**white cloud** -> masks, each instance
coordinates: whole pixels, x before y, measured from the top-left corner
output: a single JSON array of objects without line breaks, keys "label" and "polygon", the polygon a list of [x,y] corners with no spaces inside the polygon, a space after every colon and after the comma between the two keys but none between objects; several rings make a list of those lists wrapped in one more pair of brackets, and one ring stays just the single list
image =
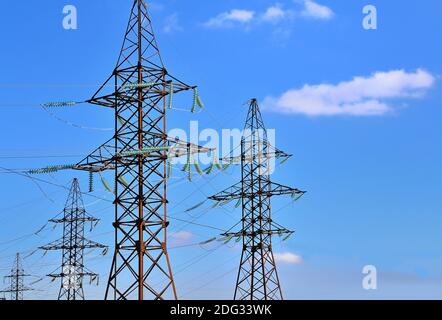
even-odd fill
[{"label": "white cloud", "polygon": [[183,30],[179,23],[178,14],[176,13],[166,17],[165,22],[163,29],[164,32],[167,33],[171,33],[181,31]]},{"label": "white cloud", "polygon": [[409,73],[403,70],[395,70],[387,72],[377,72],[368,77],[355,77],[350,81],[341,82],[335,85],[331,84],[326,84],[312,85],[306,84],[302,88],[289,90],[278,97],[268,97],[263,100],[263,108],[269,110],[289,114],[304,114],[310,116],[327,116],[340,115],[363,116],[377,116],[387,114],[394,110],[394,106],[390,104],[385,100],[403,98],[420,98],[428,89],[432,87],[435,81],[435,76],[424,70],[419,69],[414,72]]},{"label": "white cloud", "polygon": [[252,10],[248,10],[234,9],[220,14],[204,23],[205,27],[220,28],[256,25],[260,23],[271,23],[275,24],[292,20],[296,17],[306,17],[325,20],[330,19],[334,14],[332,10],[326,6],[318,4],[312,0],[295,0],[295,2],[299,2],[303,5],[303,10],[285,9],[281,4],[276,4],[269,7],[262,13],[258,13]]},{"label": "white cloud", "polygon": [[299,264],[303,262],[303,261],[302,257],[293,253],[288,252],[284,252],[282,253],[274,253],[274,257],[276,261],[277,262],[281,263],[294,264]]},{"label": "white cloud", "polygon": [[334,14],[333,10],[326,6],[322,5],[319,4],[312,0],[305,0],[304,3],[304,10],[302,11],[302,15],[313,18],[318,19],[324,19],[326,20],[332,18]]},{"label": "white cloud", "polygon": [[268,22],[277,22],[282,20],[291,15],[291,11],[282,9],[280,5],[276,5],[268,8],[264,13],[261,18],[263,21]]},{"label": "white cloud", "polygon": [[180,242],[183,241],[183,242],[192,238],[193,236],[193,234],[191,232],[182,230],[184,231],[179,231],[171,234],[171,237],[176,240]]},{"label": "white cloud", "polygon": [[217,27],[215,28],[224,27],[231,27],[236,24],[240,24],[244,25],[252,21],[255,16],[255,11],[246,10],[234,9],[230,11],[222,13],[206,22],[204,26],[211,27]]}]

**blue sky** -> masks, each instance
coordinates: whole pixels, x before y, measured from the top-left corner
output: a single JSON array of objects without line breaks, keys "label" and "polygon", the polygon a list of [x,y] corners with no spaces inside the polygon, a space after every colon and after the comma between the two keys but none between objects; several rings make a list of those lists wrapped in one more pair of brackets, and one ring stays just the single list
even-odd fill
[{"label": "blue sky", "polygon": [[[308,194],[293,206],[287,198],[274,201],[275,221],[296,230],[296,236],[286,242],[275,244],[274,252],[297,258],[277,262],[285,295],[289,299],[328,298],[337,299],[442,298],[441,217],[442,205],[438,200],[442,191],[440,165],[442,158],[440,117],[442,93],[440,84],[442,47],[438,35],[442,22],[439,16],[442,4],[437,0],[411,1],[364,0],[344,1],[252,1],[237,0],[187,1],[170,0],[151,3],[151,13],[159,44],[167,69],[181,80],[198,85],[207,110],[196,115],[178,111],[171,115],[169,127],[188,128],[190,120],[198,120],[201,128],[242,128],[246,110],[243,103],[253,96],[263,102],[266,127],[276,129],[278,147],[296,156],[273,176],[274,181],[308,190]],[[112,136],[112,132],[74,127],[56,119],[36,105],[50,101],[87,99],[110,73],[116,62],[132,1],[93,0],[72,0],[65,2],[50,0],[42,2],[9,2],[1,5],[0,17],[3,43],[0,111],[2,116],[0,155],[1,198],[0,211],[0,275],[7,274],[16,252],[31,253],[36,247],[59,237],[61,230],[48,228],[39,236],[29,236],[17,241],[12,240],[33,233],[62,210],[66,194],[65,187],[74,176],[81,179],[84,192],[87,188],[87,174],[67,172],[39,177],[58,186],[41,182],[39,187],[29,179],[6,172],[3,168],[24,169],[62,163],[73,163]],[[232,298],[239,253],[238,247],[213,245],[206,247],[171,248],[170,252],[180,298]],[[181,212],[239,179],[239,171],[233,168],[224,175],[198,179],[189,184],[172,181],[170,191],[171,215],[181,219],[194,219]],[[113,112],[93,106],[81,106],[72,109],[54,111],[57,117],[80,126],[106,129],[112,126]],[[171,220],[171,247],[206,240],[218,234],[215,230]],[[110,203],[85,195],[88,211],[103,220],[91,235],[94,240],[112,244]],[[101,299],[112,256],[94,252],[86,255],[86,265],[101,275],[100,286],[86,286],[86,297]],[[206,211],[204,206],[196,222],[228,229],[240,218],[240,212],[231,207]],[[23,261],[29,272],[41,276],[56,269],[61,257],[56,253],[36,253]],[[363,265],[375,265],[378,271],[378,289],[370,291],[361,288]],[[55,299],[58,285],[46,279],[34,285],[41,290],[28,294],[28,298]],[[376,5],[378,12],[378,30],[362,29],[362,8],[368,4]],[[74,4],[78,10],[78,30],[65,30],[62,26],[64,4]],[[98,183],[94,195],[112,199]]]}]

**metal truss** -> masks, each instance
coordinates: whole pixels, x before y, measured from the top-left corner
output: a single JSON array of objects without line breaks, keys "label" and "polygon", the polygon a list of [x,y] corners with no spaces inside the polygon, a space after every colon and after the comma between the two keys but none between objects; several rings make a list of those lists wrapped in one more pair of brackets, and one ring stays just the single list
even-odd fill
[{"label": "metal truss", "polygon": [[242,239],[242,253],[234,296],[234,300],[278,300],[283,299],[282,292],[277,272],[275,260],[272,249],[272,236],[276,234],[281,235],[291,235],[294,231],[287,230],[272,220],[270,197],[282,195],[290,195],[296,199],[302,196],[305,192],[300,190],[272,182],[270,178],[270,157],[289,157],[291,156],[270,145],[267,139],[267,134],[256,99],[251,99],[244,132],[241,142],[241,156],[224,158],[228,161],[235,162],[240,158],[242,178],[240,182],[209,198],[214,201],[227,202],[238,198],[242,204],[242,227],[240,231],[222,234],[228,238],[236,237]]},{"label": "metal truss", "polygon": [[175,158],[212,150],[171,138],[167,136],[167,113],[174,95],[184,91],[195,90],[196,86],[190,86],[170,75],[164,66],[153,31],[146,3],[141,0],[134,0],[123,44],[117,64],[112,74],[88,102],[92,104],[112,108],[115,114],[115,133],[113,137],[76,165],[74,169],[92,172],[113,171],[115,184],[115,217],[113,225],[115,229],[115,246],[110,274],[105,295],[106,299],[124,300],[129,299],[178,299],[167,247],[167,182],[168,160]]},{"label": "metal truss", "polygon": [[91,281],[98,281],[98,274],[88,270],[84,265],[84,249],[107,248],[107,247],[99,243],[86,239],[84,235],[85,224],[90,223],[92,228],[99,220],[86,213],[78,180],[74,179],[72,183],[63,213],[63,218],[50,220],[50,222],[63,225],[63,237],[47,245],[40,247],[40,249],[48,251],[55,250],[62,250],[62,261],[60,273],[51,273],[48,276],[54,279],[61,278],[61,286],[59,291],[58,300],[85,300],[83,285],[83,281],[84,277],[90,277]]}]

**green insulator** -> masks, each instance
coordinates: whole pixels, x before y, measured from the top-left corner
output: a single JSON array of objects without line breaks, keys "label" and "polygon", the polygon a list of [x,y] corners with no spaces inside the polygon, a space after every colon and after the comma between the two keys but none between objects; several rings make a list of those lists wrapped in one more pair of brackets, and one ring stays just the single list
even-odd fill
[{"label": "green insulator", "polygon": [[194,163],[194,166],[199,175],[203,175],[204,174],[199,164],[198,163]]},{"label": "green insulator", "polygon": [[191,183],[192,179],[192,173],[190,169],[188,172],[188,181],[190,181]]},{"label": "green insulator", "polygon": [[222,170],[222,165],[220,163],[219,159],[216,154],[215,151],[211,151],[213,152],[213,156],[212,165],[214,165],[218,170]]},{"label": "green insulator", "polygon": [[129,184],[124,177],[125,176],[119,176],[118,179],[118,181],[126,187],[126,188],[129,187]]},{"label": "green insulator", "polygon": [[281,237],[285,232],[284,230],[280,230],[276,231],[276,234]]},{"label": "green insulator", "polygon": [[100,175],[101,181],[106,190],[110,192],[111,193],[113,193],[113,190],[112,189],[106,180],[101,176]]},{"label": "green insulator", "polygon": [[89,172],[89,193],[93,192],[94,190],[93,191],[94,187],[94,176],[93,172]]},{"label": "green insulator", "polygon": [[283,240],[281,241],[287,241],[292,235],[292,233],[290,233],[281,239]]},{"label": "green insulator", "polygon": [[141,150],[126,151],[121,153],[120,155],[124,157],[130,157],[134,156],[147,155],[157,152],[165,151],[169,150],[169,147],[165,146],[161,146],[159,147],[155,147],[145,148]]},{"label": "green insulator", "polygon": [[131,83],[123,85],[123,88],[134,89],[140,89],[153,87],[156,84],[152,82],[148,83]]},{"label": "green insulator", "polygon": [[213,172],[214,166],[212,163],[211,165],[203,171],[207,174],[211,174]]},{"label": "green insulator", "polygon": [[197,105],[201,108],[199,109],[203,109],[204,108],[204,104],[202,102],[200,97],[198,95],[197,97]]},{"label": "green insulator", "polygon": [[212,242],[216,240],[218,238],[214,237],[210,239],[199,243],[199,245],[204,245]]},{"label": "green insulator", "polygon": [[121,126],[125,126],[125,125],[127,122],[123,117],[119,116],[117,116],[117,118]]},{"label": "green insulator", "polygon": [[225,242],[224,240],[224,244],[227,244],[232,240],[233,236],[234,235],[229,235],[228,237],[227,235]]},{"label": "green insulator", "polygon": [[284,164],[286,162],[291,158],[287,156],[282,160],[280,161],[280,165]]},{"label": "green insulator", "polygon": [[174,85],[172,81],[169,86],[169,93],[168,108],[171,109],[172,109],[173,99],[174,89]]},{"label": "green insulator", "polygon": [[220,206],[222,206],[227,204],[231,202],[231,199],[228,199],[224,200],[220,202]]},{"label": "green insulator", "polygon": [[57,165],[53,166],[48,166],[43,168],[37,169],[33,169],[28,171],[29,174],[40,174],[53,173],[62,170],[72,169],[76,165]]},{"label": "green insulator", "polygon": [[43,104],[40,106],[47,107],[60,107],[75,106],[77,103],[73,101],[67,101],[65,102],[52,102]]},{"label": "green insulator", "polygon": [[186,210],[185,211],[185,212],[189,212],[194,210],[202,206],[207,201],[202,201],[204,202],[199,203],[196,205]]},{"label": "green insulator", "polygon": [[212,206],[212,208],[215,208],[220,206],[220,202],[218,201],[216,201]]},{"label": "green insulator", "polygon": [[242,198],[238,199],[238,200],[236,204],[235,203],[235,208],[238,208],[242,203]]},{"label": "green insulator", "polygon": [[193,98],[193,104],[191,110],[192,114],[193,113],[195,112],[198,105],[198,90],[196,86],[193,90],[194,93]]},{"label": "green insulator", "polygon": [[300,199],[303,195],[303,193],[301,192],[293,192],[291,196],[294,201],[296,201]]},{"label": "green insulator", "polygon": [[190,163],[186,163],[183,168],[182,171],[187,173],[188,175],[188,180],[191,181],[192,181],[192,174],[191,167]]},{"label": "green insulator", "polygon": [[188,150],[187,159],[186,163],[183,169],[184,172],[188,173],[188,180],[191,181],[192,181],[192,169],[191,171],[192,165],[192,159],[191,155],[190,150]]},{"label": "green insulator", "polygon": [[190,164],[186,163],[183,168],[182,171],[187,173],[188,172],[190,171]]},{"label": "green insulator", "polygon": [[167,162],[167,178],[171,178],[172,176],[172,164],[170,160],[170,158]]}]

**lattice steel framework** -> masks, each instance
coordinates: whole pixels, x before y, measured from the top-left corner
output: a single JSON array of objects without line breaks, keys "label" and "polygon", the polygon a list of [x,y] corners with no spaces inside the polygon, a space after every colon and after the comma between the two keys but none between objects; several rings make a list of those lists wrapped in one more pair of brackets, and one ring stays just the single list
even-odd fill
[{"label": "lattice steel framework", "polygon": [[[277,272],[275,260],[272,250],[272,235],[276,234],[283,235],[294,233],[282,227],[271,219],[271,197],[278,195],[290,195],[299,198],[306,192],[272,182],[270,178],[272,158],[291,157],[270,144],[267,138],[267,132],[256,99],[250,100],[244,133],[241,142],[241,154],[242,180],[233,186],[209,198],[209,199],[222,202],[229,201],[233,199],[241,199],[242,207],[242,228],[239,232],[224,233],[225,237],[241,237],[243,246],[240,264],[234,296],[234,300],[278,300],[283,299],[282,292]],[[223,161],[234,161],[236,157],[232,157]]]},{"label": "lattice steel framework", "polygon": [[23,300],[23,292],[34,290],[24,285],[24,278],[32,276],[28,274],[25,274],[19,253],[17,253],[15,259],[14,264],[11,270],[10,275],[4,277],[9,283],[9,288],[4,290],[0,291],[0,293],[10,293],[10,300]]},{"label": "lattice steel framework", "polygon": [[62,261],[60,273],[52,273],[47,276],[55,279],[60,277],[61,281],[61,286],[59,291],[58,300],[84,300],[83,278],[87,276],[94,280],[98,280],[98,274],[88,270],[84,265],[84,249],[107,248],[103,245],[85,238],[84,231],[86,223],[91,223],[91,226],[96,224],[100,220],[86,213],[78,180],[75,178],[72,183],[63,213],[63,218],[59,219],[51,219],[50,222],[63,225],[63,234],[62,238],[39,248],[46,251],[57,250],[62,250]]},{"label": "lattice steel framework", "polygon": [[129,299],[176,299],[177,295],[166,243],[167,237],[167,182],[168,160],[172,157],[185,157],[188,153],[211,152],[209,149],[167,137],[166,114],[173,95],[196,87],[187,85],[169,74],[165,68],[157,45],[146,3],[141,0],[134,0],[127,29],[117,65],[112,74],[88,102],[92,104],[113,108],[115,112],[115,136],[97,149],[77,165],[74,169],[95,172],[113,169],[115,181],[115,220],[113,225],[115,229],[115,248],[111,270],[105,295],[106,299],[124,300]]}]

